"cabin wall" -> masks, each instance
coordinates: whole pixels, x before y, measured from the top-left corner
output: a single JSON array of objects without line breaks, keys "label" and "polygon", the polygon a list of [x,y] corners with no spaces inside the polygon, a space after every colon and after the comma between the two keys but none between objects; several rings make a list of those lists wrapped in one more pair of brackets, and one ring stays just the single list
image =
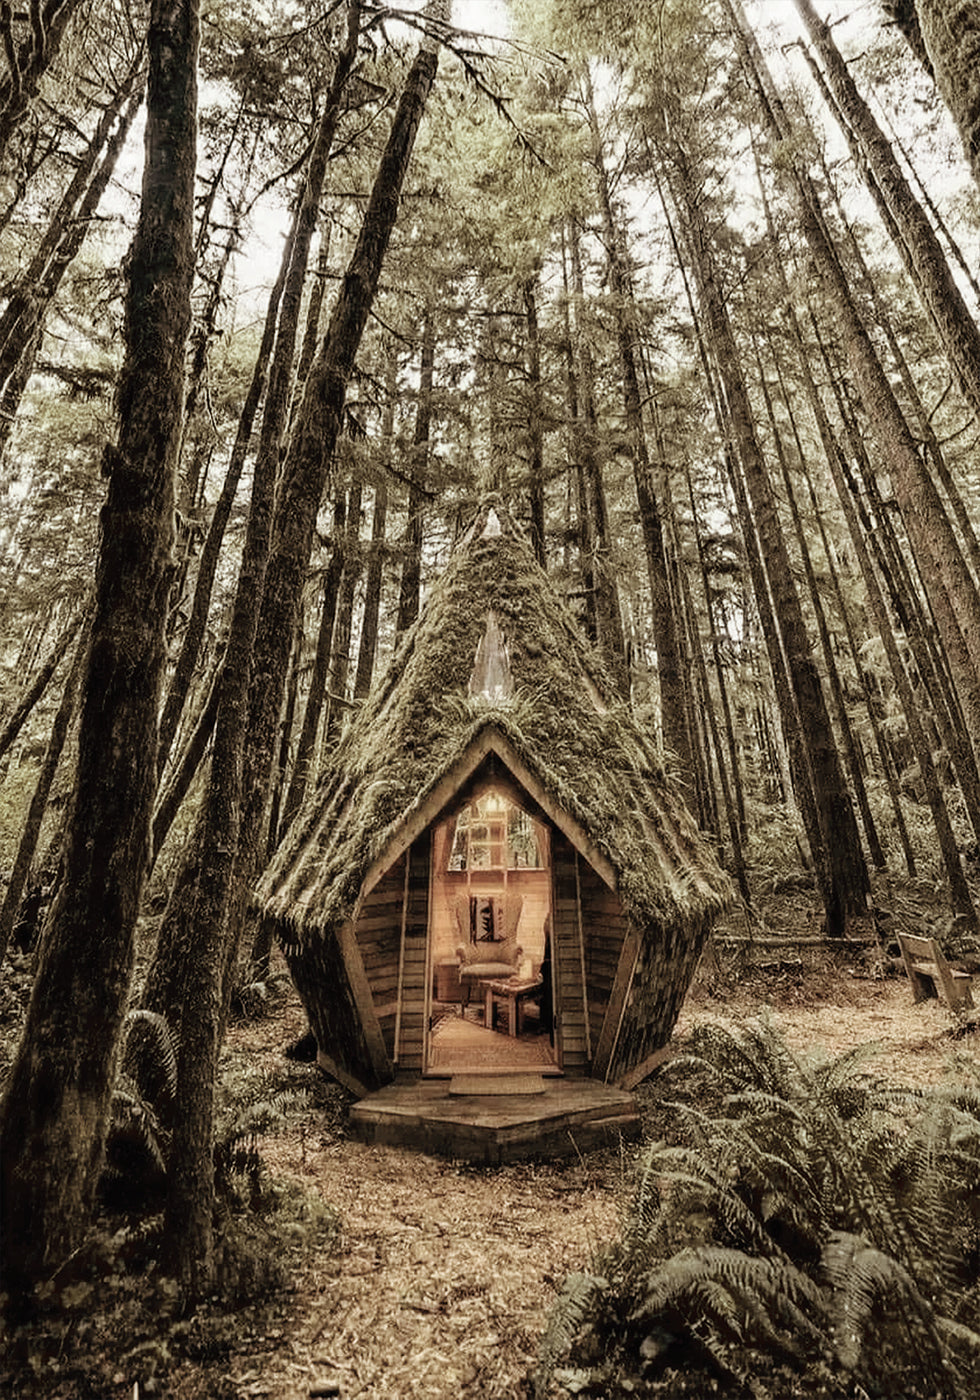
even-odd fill
[{"label": "cabin wall", "polygon": [[585,949],[586,989],[592,1052],[594,1057],[610,1000],[628,927],[617,893],[610,889],[586,861],[577,855]]},{"label": "cabin wall", "polygon": [[554,828],[551,835],[553,939],[552,955],[554,966],[556,1011],[560,1017],[559,1036],[562,1069],[568,1074],[587,1074],[591,1058],[591,1035],[586,1016],[583,973],[583,928],[580,916],[577,853],[563,834]]},{"label": "cabin wall", "polygon": [[392,1066],[373,1009],[373,1003],[356,940],[350,924],[326,928],[318,935],[307,939],[301,950],[290,939],[283,942],[293,981],[304,1004],[317,1045],[320,1065],[358,1094],[377,1089],[392,1078]]},{"label": "cabin wall", "polygon": [[355,930],[374,1004],[388,1053],[393,1059],[398,997],[398,975],[407,855],[402,855],[363,899]]},{"label": "cabin wall", "polygon": [[642,1064],[669,1040],[701,955],[709,926],[708,921],[700,920],[687,926],[675,925],[668,929],[655,925],[645,930],[640,938],[636,967],[607,1076],[608,1082],[615,1082]]}]

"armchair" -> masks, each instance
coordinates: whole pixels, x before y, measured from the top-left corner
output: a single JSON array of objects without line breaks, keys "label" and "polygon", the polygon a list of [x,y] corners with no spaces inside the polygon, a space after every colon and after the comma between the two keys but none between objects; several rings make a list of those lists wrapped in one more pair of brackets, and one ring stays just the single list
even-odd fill
[{"label": "armchair", "polygon": [[468,896],[462,895],[455,899],[454,912],[458,930],[463,941],[456,948],[459,965],[461,1004],[465,1012],[474,984],[481,980],[514,976],[523,958],[523,950],[517,941],[516,935],[523,903],[523,896],[504,896],[498,902],[501,912],[499,922],[503,937],[497,940],[472,940],[470,928],[470,902]]}]

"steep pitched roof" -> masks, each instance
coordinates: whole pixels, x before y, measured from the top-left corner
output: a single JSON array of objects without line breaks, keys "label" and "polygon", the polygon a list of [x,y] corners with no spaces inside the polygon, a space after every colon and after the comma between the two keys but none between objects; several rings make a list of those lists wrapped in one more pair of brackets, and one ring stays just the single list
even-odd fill
[{"label": "steep pitched roof", "polygon": [[367,876],[395,859],[435,799],[443,806],[485,757],[492,755],[518,777],[519,785],[557,812],[576,846],[591,845],[607,880],[614,879],[626,916],[637,927],[701,920],[730,902],[731,885],[666,776],[653,741],[615,694],[607,673],[520,533],[500,511],[485,507],[454,548],[444,572],[433,587],[417,622],[402,640],[389,670],[351,723],[257,890],[260,907],[300,942],[317,930],[351,917]]}]

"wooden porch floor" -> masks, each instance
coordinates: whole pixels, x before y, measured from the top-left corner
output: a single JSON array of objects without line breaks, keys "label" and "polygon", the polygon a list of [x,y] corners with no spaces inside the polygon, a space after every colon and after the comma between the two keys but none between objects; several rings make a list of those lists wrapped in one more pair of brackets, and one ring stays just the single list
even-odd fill
[{"label": "wooden porch floor", "polygon": [[524,1073],[512,1082],[524,1092],[508,1092],[510,1086],[500,1076],[487,1076],[485,1093],[471,1093],[475,1076],[397,1081],[353,1105],[350,1116],[351,1130],[360,1141],[394,1146],[491,1165],[529,1158],[568,1156],[627,1137],[638,1137],[641,1122],[633,1094],[592,1080],[552,1078]]}]

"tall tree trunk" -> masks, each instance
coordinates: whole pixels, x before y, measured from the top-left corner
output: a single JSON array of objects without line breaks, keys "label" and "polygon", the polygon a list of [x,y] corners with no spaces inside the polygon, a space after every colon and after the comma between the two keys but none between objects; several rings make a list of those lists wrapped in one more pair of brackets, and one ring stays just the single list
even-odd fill
[{"label": "tall tree trunk", "polygon": [[[869,189],[884,217],[896,247],[934,325],[963,394],[976,417],[980,420],[980,332],[953,278],[939,240],[899,166],[885,136],[860,93],[834,41],[830,26],[818,17],[811,0],[793,0],[821,59],[843,132],[850,141]],[[976,56],[980,62],[980,26],[978,22]],[[980,103],[980,77],[976,77],[976,97]],[[980,120],[976,138],[980,144]]]},{"label": "tall tree trunk", "polygon": [[[817,192],[806,174],[795,167],[786,167],[795,192],[802,230],[838,322],[838,334],[846,346],[851,372],[865,410],[888,466],[892,483],[912,545],[929,576],[933,571],[947,589],[959,631],[968,651],[968,664],[956,676],[957,689],[975,749],[980,731],[980,596],[930,473],[926,468],[850,292],[848,282],[825,225]],[[774,137],[782,141],[791,130],[757,44],[742,15],[739,0],[726,0],[743,40],[747,70],[756,87],[763,113]],[[950,657],[959,650],[953,635],[943,636]]]},{"label": "tall tree trunk", "polygon": [[249,386],[240,414],[228,467],[211,518],[198,566],[190,614],[166,697],[160,728],[160,751],[164,762],[169,757],[200,657],[206,634],[214,581],[216,577],[225,533],[244,468],[255,420],[266,385],[281,300],[294,239],[292,231],[287,239],[277,279],[270,294],[263,331]]},{"label": "tall tree trunk", "polygon": [[420,607],[423,530],[428,455],[431,430],[435,351],[434,311],[428,306],[423,317],[418,396],[409,473],[410,483],[396,628],[397,639],[416,621]]},{"label": "tall tree trunk", "polygon": [[694,782],[692,747],[687,725],[681,657],[660,506],[655,495],[642,412],[642,403],[635,350],[636,330],[632,293],[620,244],[620,233],[615,221],[602,138],[587,68],[585,75],[586,99],[593,144],[593,163],[596,170],[616,324],[627,433],[630,445],[638,509],[646,552],[654,639],[656,648],[664,747],[672,754],[671,766],[683,787],[690,788]]},{"label": "tall tree trunk", "polygon": [[[704,331],[724,393],[732,443],[744,476],[766,569],[804,748],[822,843],[823,892],[829,936],[842,936],[849,916],[866,916],[870,886],[850,797],[846,787],[819,677],[815,668],[793,574],[740,365],[740,359],[717,274],[693,174],[681,149],[671,142],[669,155],[674,197],[685,226],[687,248],[698,293]],[[779,660],[772,658],[774,671]]]},{"label": "tall tree trunk", "polygon": [[0,1117],[0,1230],[8,1291],[56,1268],[77,1246],[86,1229],[101,1164],[118,1043],[131,980],[136,919],[150,850],[150,825],[157,784],[157,720],[165,661],[165,617],[172,570],[176,474],[182,419],[185,355],[191,312],[199,18],[197,0],[152,0],[144,180],[139,221],[130,256],[126,317],[126,357],[120,381],[118,442],[104,454],[109,483],[102,514],[94,619],[82,700],[77,774],[61,892],[45,929],[32,1000]]},{"label": "tall tree trunk", "polygon": [[564,335],[562,348],[565,361],[565,396],[567,439],[567,455],[571,477],[568,494],[569,510],[574,496],[580,573],[584,603],[584,631],[593,644],[599,643],[599,632],[595,567],[596,549],[594,525],[588,503],[586,480],[590,471],[589,458],[595,454],[594,425],[583,418],[571,314],[572,294],[569,276],[569,260],[573,263],[572,273],[574,278],[577,231],[570,221],[562,231],[564,297],[563,302]]},{"label": "tall tree trunk", "polygon": [[0,964],[2,964],[24,890],[27,884],[38,843],[50,792],[76,707],[86,655],[88,632],[87,627],[78,638],[75,655],[67,677],[52,727],[41,768],[32,798],[0,913]]},{"label": "tall tree trunk", "polygon": [[980,4],[975,0],[914,0],[922,39],[938,88],[956,123],[975,180],[980,186]]},{"label": "tall tree trunk", "polygon": [[339,736],[344,712],[350,707],[347,695],[350,664],[350,653],[355,595],[362,564],[360,545],[360,531],[362,500],[362,487],[358,481],[351,485],[348,501],[346,526],[341,543],[342,572],[338,594],[337,610],[331,645],[330,685],[328,710],[324,730],[324,745],[334,744]]},{"label": "tall tree trunk", "polygon": [[528,489],[530,514],[530,538],[535,557],[542,567],[546,566],[545,531],[544,456],[544,440],[540,337],[537,310],[537,288],[539,277],[538,272],[522,284],[527,330],[527,370],[529,390],[528,425],[530,452]]},{"label": "tall tree trunk", "polygon": [[335,502],[333,525],[333,546],[329,563],[323,575],[323,588],[316,650],[292,774],[281,818],[282,829],[286,828],[299,810],[312,776],[312,768],[330,672],[331,648],[337,614],[339,594],[345,559],[343,539],[347,521],[346,493],[340,491]]},{"label": "tall tree trunk", "polygon": [[365,586],[365,593],[354,688],[354,701],[362,700],[369,692],[373,675],[377,645],[385,552],[388,494],[386,469],[390,463],[394,436],[394,418],[397,389],[397,350],[393,340],[388,349],[386,395],[381,433],[382,455],[381,472],[374,488],[371,541]]},{"label": "tall tree trunk", "polygon": [[220,673],[223,662],[223,651],[216,658],[204,700],[187,740],[178,758],[171,764],[168,778],[161,787],[154,812],[152,831],[152,857],[155,861],[205,756],[212,737],[216,720],[220,687]]},{"label": "tall tree trunk", "polygon": [[733,865],[739,890],[747,906],[751,908],[752,902],[744,856],[745,817],[744,794],[736,747],[731,709],[713,614],[710,589],[690,473],[687,473],[687,482],[697,554],[717,687],[724,717],[728,763],[723,751],[701,646],[696,646],[695,653],[699,670],[712,747],[714,751],[731,847]]},{"label": "tall tree trunk", "polygon": [[868,500],[863,500],[845,462],[843,467],[859,513],[871,511],[869,519],[861,518],[878,568],[887,584],[892,605],[906,634],[921,682],[927,692],[940,739],[953,761],[964,803],[976,837],[980,841],[980,783],[975,754],[965,725],[954,677],[972,675],[970,658],[942,579],[913,577],[914,565],[909,567],[907,543],[899,538],[891,503],[884,502],[855,417],[846,400],[846,386],[832,366],[826,339],[820,336],[815,317],[811,311],[811,327],[836,398],[848,448]]},{"label": "tall tree trunk", "polygon": [[[861,658],[848,604],[830,544],[812,476],[804,473],[812,512],[817,522],[824,553],[833,584],[839,613],[844,626],[849,648],[892,805],[893,814],[909,876],[916,878],[916,862],[902,808],[897,780],[886,749],[880,721]],[[779,273],[785,316],[810,405],[825,454],[835,445],[828,420],[818,393],[803,342],[799,324],[789,293],[789,288],[780,263]],[[778,359],[773,354],[777,364],[782,401],[791,419],[796,446],[802,462],[803,449],[796,418]],[[767,205],[766,209],[767,225],[772,233],[772,226]]]},{"label": "tall tree trunk", "polygon": [[832,449],[827,454],[837,492],[843,508],[864,581],[868,599],[899,695],[929,806],[932,814],[941,854],[949,880],[951,904],[956,914],[973,933],[978,932],[977,916],[965,878],[955,838],[934,766],[929,743],[923,730],[913,692],[893,634],[885,603],[866,547],[839,453]]},{"label": "tall tree trunk", "polygon": [[[311,368],[285,458],[277,496],[275,530],[257,626],[232,630],[232,641],[241,647],[240,656],[226,660],[225,676],[234,678],[222,698],[212,763],[212,780],[194,904],[194,942],[181,1016],[178,1081],[181,1112],[174,1127],[171,1180],[166,1216],[168,1238],[177,1245],[176,1271],[183,1293],[198,1297],[213,1277],[213,1098],[218,1053],[243,921],[232,913],[234,877],[238,891],[249,889],[264,851],[268,788],[289,654],[295,634],[318,508],[342,422],[347,385],[378,283],[414,141],[437,66],[437,45],[427,38],[408,75],[365,214],[361,231],[323,342]],[[249,580],[243,579],[238,590],[242,598]]]},{"label": "tall tree trunk", "polygon": [[588,565],[594,588],[594,610],[598,643],[620,693],[626,697],[629,692],[629,678],[618,588],[612,563],[608,509],[600,450],[595,391],[595,374],[589,337],[583,322],[584,286],[578,230],[572,225],[568,242],[573,282],[573,319],[575,376],[580,425],[577,457],[582,469],[584,489],[582,519],[588,522],[583,531],[583,544],[592,550]]},{"label": "tall tree trunk", "polygon": [[[876,869],[885,869],[886,861],[866,791],[857,748],[850,722],[828,623],[817,580],[806,532],[798,506],[782,436],[776,418],[760,352],[757,346],[757,369],[786,499],[788,505],[820,641],[825,671],[843,751],[869,852]],[[806,463],[801,454],[802,475],[807,475]],[[776,358],[770,337],[768,342],[772,358]]]}]

